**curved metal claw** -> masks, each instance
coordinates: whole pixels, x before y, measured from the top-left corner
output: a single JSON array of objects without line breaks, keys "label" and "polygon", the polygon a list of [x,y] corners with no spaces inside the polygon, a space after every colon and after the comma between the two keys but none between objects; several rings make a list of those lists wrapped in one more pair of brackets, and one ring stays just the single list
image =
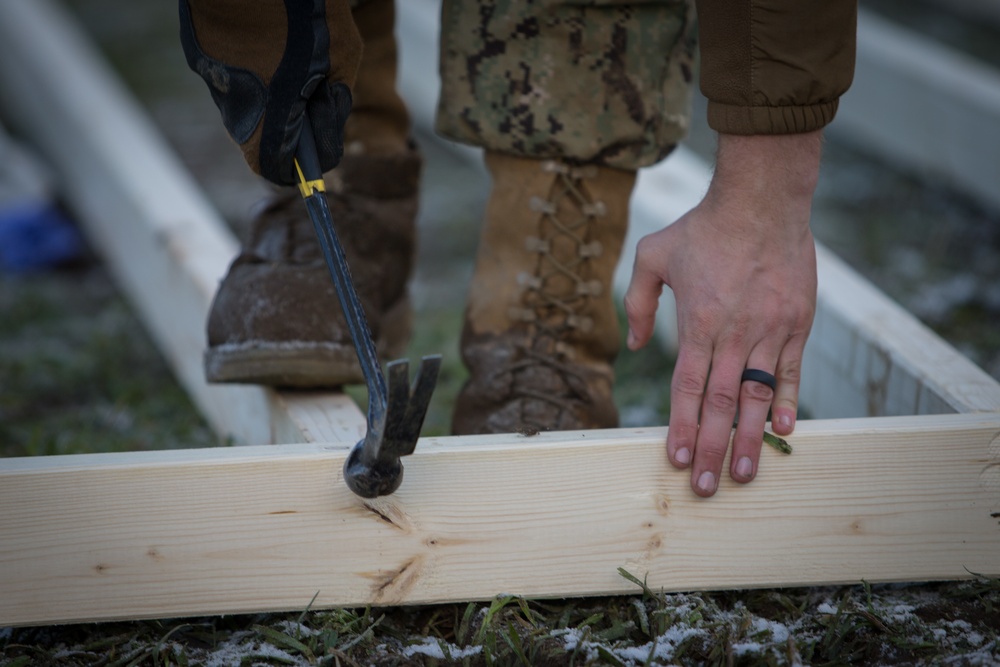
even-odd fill
[{"label": "curved metal claw", "polygon": [[382,455],[399,457],[409,455],[414,451],[437,379],[441,364],[441,355],[423,356],[418,367],[416,376],[411,387],[408,381],[409,364],[407,360],[392,361],[387,367],[389,375],[388,383],[389,388],[385,427],[381,449]]},{"label": "curved metal claw", "polygon": [[[385,402],[379,407],[373,397],[369,396],[369,426],[365,437],[355,445],[344,465],[345,482],[354,493],[365,498],[372,498],[393,493],[401,484],[403,472],[401,457],[409,455],[414,451],[437,379],[441,363],[441,355],[431,355],[422,358],[411,388],[409,381],[409,360],[397,360],[388,364],[388,390]],[[373,411],[379,414],[373,418]]]}]

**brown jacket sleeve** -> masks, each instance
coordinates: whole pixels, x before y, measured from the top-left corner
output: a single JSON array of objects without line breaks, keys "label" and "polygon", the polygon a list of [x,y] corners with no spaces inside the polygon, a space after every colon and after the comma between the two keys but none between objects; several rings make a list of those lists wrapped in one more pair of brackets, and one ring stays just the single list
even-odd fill
[{"label": "brown jacket sleeve", "polygon": [[849,88],[853,78],[855,58],[857,0],[697,0],[701,53],[701,90],[708,99],[708,123],[718,132],[743,135],[801,133],[822,128],[834,118],[840,96]]}]

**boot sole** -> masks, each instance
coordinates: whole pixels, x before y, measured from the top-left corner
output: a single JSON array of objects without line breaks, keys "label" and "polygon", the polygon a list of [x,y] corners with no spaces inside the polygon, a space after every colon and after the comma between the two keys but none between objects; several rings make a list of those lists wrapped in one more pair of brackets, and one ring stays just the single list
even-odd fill
[{"label": "boot sole", "polygon": [[[247,341],[216,346],[207,349],[203,358],[206,380],[211,383],[239,383],[302,388],[336,387],[348,384],[362,384],[364,379],[353,344],[329,342],[291,341],[285,342]],[[375,344],[380,360],[399,357],[409,341],[411,313],[409,298],[405,296],[383,314],[381,322],[381,335]]]}]

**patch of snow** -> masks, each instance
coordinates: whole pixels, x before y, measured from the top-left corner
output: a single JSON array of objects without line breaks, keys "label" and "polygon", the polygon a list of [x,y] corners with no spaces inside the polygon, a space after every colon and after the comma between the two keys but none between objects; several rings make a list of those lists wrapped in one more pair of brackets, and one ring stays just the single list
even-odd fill
[{"label": "patch of snow", "polygon": [[482,652],[482,646],[461,647],[430,637],[424,637],[422,643],[409,645],[403,648],[402,652],[405,657],[410,658],[417,654],[423,655],[434,659],[451,661],[458,660],[477,655]]},{"label": "patch of snow", "polygon": [[297,657],[269,644],[259,642],[252,637],[250,632],[235,632],[228,640],[207,653],[199,663],[209,667],[227,667],[242,664],[248,656],[259,656],[263,658],[272,658],[287,664],[307,666],[309,662],[303,657]]},{"label": "patch of snow", "polygon": [[59,650],[55,651],[51,656],[53,660],[60,660],[68,657],[77,653],[77,651],[71,648],[64,647]]},{"label": "patch of snow", "polygon": [[311,628],[301,623],[288,620],[284,620],[275,624],[281,631],[294,638],[315,636],[320,633],[320,630]]},{"label": "patch of snow", "polygon": [[562,638],[564,649],[568,652],[583,651],[587,663],[595,661],[599,658],[598,647],[613,655],[627,665],[645,665],[649,660],[666,661],[671,660],[679,644],[694,636],[704,635],[707,631],[682,624],[677,624],[668,629],[655,640],[639,646],[612,647],[605,643],[587,641],[583,640],[583,631],[573,628],[553,630],[549,636]]},{"label": "patch of snow", "polygon": [[956,665],[976,667],[996,667],[1000,662],[1000,643],[994,640],[991,644],[974,652],[945,657],[942,664],[949,665],[954,664]]},{"label": "patch of snow", "polygon": [[[650,652],[654,650],[653,642],[649,642],[643,645],[638,646],[618,648],[613,651],[614,655],[627,664],[645,664],[650,657]],[[658,645],[652,657],[662,659],[669,659],[669,656],[657,655],[660,651]],[[671,648],[670,652],[671,656],[673,652]]]},{"label": "patch of snow", "polygon": [[765,631],[769,633],[772,642],[782,644],[786,642],[791,634],[788,627],[782,623],[762,618],[755,617],[752,622],[752,629],[751,634],[756,635]]},{"label": "patch of snow", "polygon": [[817,613],[835,615],[837,612],[837,608],[833,606],[828,602],[824,602],[819,604],[816,609]]},{"label": "patch of snow", "polygon": [[962,619],[957,619],[952,621],[946,621],[941,624],[950,629],[965,632],[972,630],[972,626],[969,622]]},{"label": "patch of snow", "polygon": [[563,639],[564,650],[568,652],[576,650],[582,636],[582,631],[576,628],[564,628],[562,629],[556,629],[550,632],[550,636],[554,638],[562,637]]},{"label": "patch of snow", "polygon": [[667,643],[675,647],[681,643],[692,637],[704,634],[705,630],[684,625],[678,624],[670,628],[658,638],[658,641]]},{"label": "patch of snow", "polygon": [[903,623],[914,620],[914,614],[915,606],[908,604],[900,603],[884,607],[879,610],[887,621],[899,623]]},{"label": "patch of snow", "polygon": [[760,643],[751,641],[745,642],[734,643],[732,646],[732,650],[735,657],[740,657],[748,653],[760,653],[763,651],[763,647]]}]

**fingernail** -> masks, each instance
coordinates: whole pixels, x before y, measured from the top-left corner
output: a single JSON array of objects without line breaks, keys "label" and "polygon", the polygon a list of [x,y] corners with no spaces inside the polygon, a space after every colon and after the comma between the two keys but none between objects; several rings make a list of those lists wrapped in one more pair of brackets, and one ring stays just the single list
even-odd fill
[{"label": "fingernail", "polygon": [[742,478],[748,478],[752,475],[753,469],[752,461],[748,457],[744,456],[739,459],[736,466],[736,475]]},{"label": "fingernail", "polygon": [[715,481],[714,474],[710,471],[704,471],[699,478],[697,484],[698,488],[704,492],[711,493],[715,491]]},{"label": "fingernail", "polygon": [[787,414],[780,414],[778,417],[778,424],[784,429],[791,429],[793,425],[793,420],[791,416]]},{"label": "fingernail", "polygon": [[691,454],[689,448],[680,448],[675,454],[675,459],[678,463],[682,465],[686,465],[690,462],[691,458]]},{"label": "fingernail", "polygon": [[634,349],[637,341],[636,337],[633,331],[629,328],[627,336],[627,345],[630,349]]}]

